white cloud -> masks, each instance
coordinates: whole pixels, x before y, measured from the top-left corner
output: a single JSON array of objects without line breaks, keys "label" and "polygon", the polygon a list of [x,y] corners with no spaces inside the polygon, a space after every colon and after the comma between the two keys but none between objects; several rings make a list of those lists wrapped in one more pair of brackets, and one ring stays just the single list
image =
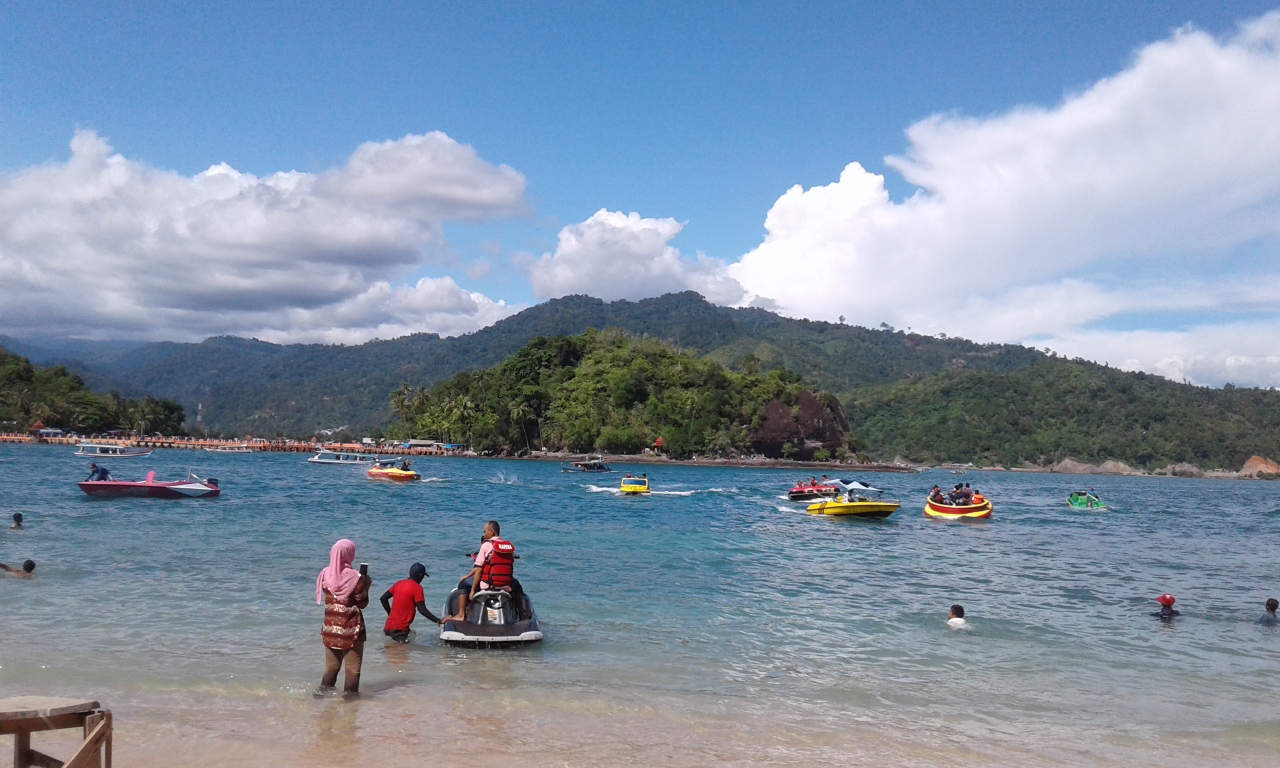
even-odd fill
[{"label": "white cloud", "polygon": [[[1022,108],[984,119],[936,115],[909,128],[910,150],[887,162],[921,191],[901,204],[891,201],[880,177],[851,162],[833,185],[788,190],[767,214],[765,241],[726,271],[751,293],[771,297],[789,314],[874,325],[884,320],[900,327],[1001,341],[1037,340],[1036,345],[1212,384],[1248,375],[1254,383],[1280,384],[1280,370],[1270,360],[1279,348],[1280,224],[1280,12],[1249,22],[1229,41],[1187,28],[1140,50],[1128,68],[1051,108]],[[1123,317],[1192,311],[1203,317],[1176,332],[1105,331]],[[1227,315],[1242,310],[1267,316],[1242,326]]]},{"label": "white cloud", "polygon": [[550,298],[573,294],[587,294],[606,300],[628,299],[633,300],[687,290],[695,290],[714,302],[728,304],[739,302],[745,294],[738,282],[726,275],[724,263],[699,253],[691,260],[668,244],[682,229],[684,225],[670,218],[656,219],[602,209],[586,220],[560,229],[556,252],[537,258],[525,257],[516,261],[530,281],[538,298]]},{"label": "white cloud", "polygon": [[357,340],[424,330],[455,334],[485,326],[511,311],[505,304],[462,290],[449,278],[420,280],[416,285],[392,287],[423,261],[424,249],[441,243],[441,223],[516,216],[525,210],[523,176],[509,167],[487,164],[471,149],[438,132],[359,146],[345,165],[319,174],[284,172],[258,178],[220,163],[192,177],[152,168],[119,156],[93,132],[76,132],[69,160],[0,175],[0,330],[15,335],[197,339],[215,333],[249,334],[280,340]]}]

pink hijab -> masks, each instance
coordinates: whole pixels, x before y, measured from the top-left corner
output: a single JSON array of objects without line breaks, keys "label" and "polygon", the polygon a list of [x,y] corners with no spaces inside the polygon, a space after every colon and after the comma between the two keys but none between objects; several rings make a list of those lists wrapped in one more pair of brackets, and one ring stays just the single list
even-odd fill
[{"label": "pink hijab", "polygon": [[360,572],[350,567],[355,554],[355,543],[349,540],[343,539],[336,542],[331,549],[329,566],[321,570],[316,581],[316,599],[318,604],[324,604],[322,588],[327,588],[339,602],[345,603],[360,582]]}]

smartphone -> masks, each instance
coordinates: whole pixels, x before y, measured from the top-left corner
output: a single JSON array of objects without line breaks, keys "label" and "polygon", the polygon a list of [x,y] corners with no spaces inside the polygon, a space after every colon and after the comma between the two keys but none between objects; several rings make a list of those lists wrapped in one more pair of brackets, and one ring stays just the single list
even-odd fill
[{"label": "smartphone", "polygon": [[368,572],[368,563],[361,563],[359,569],[361,576],[367,576]]}]

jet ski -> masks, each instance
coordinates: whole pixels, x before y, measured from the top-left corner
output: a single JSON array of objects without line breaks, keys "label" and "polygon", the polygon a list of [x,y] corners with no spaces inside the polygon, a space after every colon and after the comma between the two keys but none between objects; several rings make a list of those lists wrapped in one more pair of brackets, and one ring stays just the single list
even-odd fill
[{"label": "jet ski", "polygon": [[[504,589],[478,590],[467,602],[466,622],[446,618],[441,627],[440,639],[450,645],[477,648],[510,647],[531,644],[541,641],[543,637],[535,612],[527,594],[523,595],[525,619],[520,619],[511,593]],[[442,616],[455,616],[461,591],[455,587],[446,599]]]}]

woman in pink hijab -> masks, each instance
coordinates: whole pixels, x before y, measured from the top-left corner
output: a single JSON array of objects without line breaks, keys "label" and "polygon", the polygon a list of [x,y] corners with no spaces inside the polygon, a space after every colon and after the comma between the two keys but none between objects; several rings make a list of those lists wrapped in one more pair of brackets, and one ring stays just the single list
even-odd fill
[{"label": "woman in pink hijab", "polygon": [[366,631],[361,609],[368,606],[368,591],[372,580],[351,567],[355,554],[355,543],[345,538],[335,543],[331,549],[329,566],[319,573],[316,580],[316,601],[326,607],[321,635],[325,651],[325,670],[321,683],[322,689],[331,689],[336,686],[337,677],[345,659],[346,667],[345,694],[356,694],[358,690]]}]

